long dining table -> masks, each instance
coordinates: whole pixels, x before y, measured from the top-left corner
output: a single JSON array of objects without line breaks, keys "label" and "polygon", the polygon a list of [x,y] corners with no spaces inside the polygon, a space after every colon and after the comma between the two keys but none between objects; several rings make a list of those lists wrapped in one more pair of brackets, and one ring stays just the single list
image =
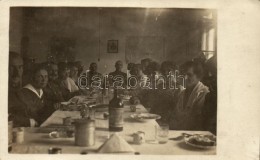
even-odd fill
[{"label": "long dining table", "polygon": [[[24,142],[21,144],[13,144],[11,153],[17,154],[38,153],[43,154],[47,154],[49,148],[53,147],[57,147],[61,148],[63,154],[79,154],[84,153],[93,154],[97,154],[97,150],[109,137],[112,133],[108,129],[108,119],[104,118],[104,112],[108,111],[103,109],[101,110],[96,110],[94,115],[95,121],[95,144],[90,147],[84,147],[76,146],[74,137],[70,138],[61,138],[63,137],[55,138],[50,138],[49,134],[51,130],[58,126],[62,126],[63,122],[63,118],[67,117],[71,117],[72,119],[76,119],[81,117],[79,111],[66,111],[58,110],[53,113],[40,127],[32,128],[24,128]],[[192,146],[187,145],[182,137],[182,133],[193,134],[211,134],[210,132],[204,131],[184,131],[169,130],[169,139],[167,143],[163,144],[156,143],[155,139],[156,129],[158,123],[154,120],[147,122],[141,122],[137,121],[129,116],[135,112],[131,112],[129,103],[125,103],[124,110],[124,122],[123,131],[118,133],[122,137],[130,144],[135,151],[143,155],[211,155],[216,155],[216,147],[209,149],[199,149]],[[145,137],[146,141],[142,144],[133,144],[133,133],[138,132],[136,131],[141,131],[145,132]],[[146,113],[148,112],[143,105],[137,105],[137,109],[135,113]]]}]

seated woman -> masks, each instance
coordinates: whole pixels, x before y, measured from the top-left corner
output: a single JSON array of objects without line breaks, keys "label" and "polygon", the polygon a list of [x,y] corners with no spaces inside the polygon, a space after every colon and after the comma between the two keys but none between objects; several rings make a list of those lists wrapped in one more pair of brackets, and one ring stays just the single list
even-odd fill
[{"label": "seated woman", "polygon": [[179,130],[203,130],[203,119],[202,112],[206,95],[209,93],[208,87],[207,87],[201,82],[199,81],[202,79],[203,73],[203,69],[200,63],[198,63],[190,61],[190,62],[185,63],[184,68],[184,72],[186,80],[186,89],[180,91],[180,93],[176,96],[177,100],[170,118],[170,129]]},{"label": "seated woman", "polygon": [[75,83],[69,76],[70,72],[69,68],[68,68],[66,63],[62,62],[61,61],[58,65],[58,79],[56,80],[56,84],[59,86],[60,90],[62,93],[63,98],[67,101],[68,100],[76,95],[80,95],[81,93],[78,87]]},{"label": "seated woman", "polygon": [[29,127],[39,126],[47,117],[46,116],[48,109],[46,111],[46,109],[43,96],[43,88],[47,85],[48,79],[48,74],[46,70],[44,68],[40,67],[36,67],[32,74],[33,76],[30,83],[26,85],[17,93],[17,97],[13,100],[16,101],[15,106],[12,106],[12,113],[14,120],[14,126],[18,126]]},{"label": "seated woman", "polygon": [[76,83],[74,84],[78,84],[78,68],[76,64],[77,63],[72,62],[70,63],[69,64],[70,72],[69,77]]}]

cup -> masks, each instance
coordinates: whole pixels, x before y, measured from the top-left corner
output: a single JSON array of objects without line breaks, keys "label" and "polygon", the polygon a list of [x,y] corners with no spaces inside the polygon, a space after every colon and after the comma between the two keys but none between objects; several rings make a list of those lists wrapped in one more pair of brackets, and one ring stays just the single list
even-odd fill
[{"label": "cup", "polygon": [[132,112],[136,112],[136,105],[130,105],[130,111]]},{"label": "cup", "polygon": [[136,144],[141,144],[145,143],[145,133],[143,131],[139,131],[133,134],[133,142]]},{"label": "cup", "polygon": [[13,132],[13,142],[19,144],[23,143],[24,141],[24,130],[21,126],[20,128],[16,128]]},{"label": "cup", "polygon": [[157,140],[159,144],[164,144],[168,142],[169,126],[168,124],[160,124],[160,125],[156,127],[156,140]]},{"label": "cup", "polygon": [[108,119],[109,115],[110,114],[106,112],[104,114],[103,112],[103,117],[106,121]]}]

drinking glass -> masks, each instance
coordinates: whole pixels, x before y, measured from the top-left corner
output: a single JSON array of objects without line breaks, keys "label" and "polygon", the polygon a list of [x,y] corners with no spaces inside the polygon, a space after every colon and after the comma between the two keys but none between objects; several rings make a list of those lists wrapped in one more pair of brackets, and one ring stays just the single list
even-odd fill
[{"label": "drinking glass", "polygon": [[156,131],[156,140],[157,140],[159,144],[163,144],[167,143],[168,139],[169,129],[169,125],[167,124],[159,124],[161,125],[157,126]]}]

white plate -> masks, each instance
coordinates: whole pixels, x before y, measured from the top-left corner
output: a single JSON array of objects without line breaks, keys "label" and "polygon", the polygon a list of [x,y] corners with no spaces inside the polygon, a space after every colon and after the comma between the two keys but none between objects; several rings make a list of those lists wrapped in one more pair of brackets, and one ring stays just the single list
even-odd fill
[{"label": "white plate", "polygon": [[[216,145],[216,137],[212,135],[201,135],[195,134],[191,136],[185,136],[184,139],[185,143],[191,146],[202,149],[210,149],[215,147]],[[215,143],[212,145],[202,145],[196,144],[192,141],[194,140],[194,142],[197,136],[206,137],[211,141],[209,142]]]},{"label": "white plate", "polygon": [[162,117],[160,115],[148,113],[141,113],[139,114],[131,114],[130,117],[138,121],[143,122],[147,122],[153,120],[159,119]]}]

